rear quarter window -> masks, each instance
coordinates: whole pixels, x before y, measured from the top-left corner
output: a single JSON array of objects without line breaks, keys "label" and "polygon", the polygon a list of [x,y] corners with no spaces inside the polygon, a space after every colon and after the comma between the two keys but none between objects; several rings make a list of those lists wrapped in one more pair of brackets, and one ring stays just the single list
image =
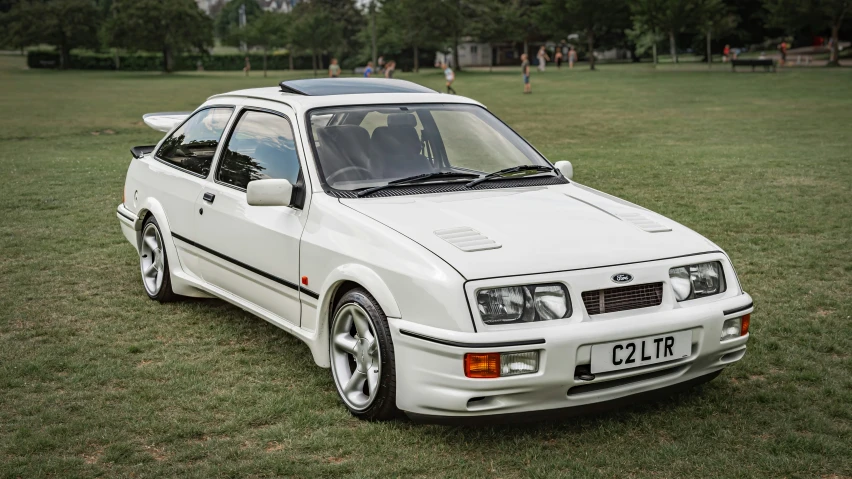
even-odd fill
[{"label": "rear quarter window", "polygon": [[165,140],[155,156],[160,160],[180,168],[199,175],[206,176],[209,172],[212,161],[224,130],[233,111],[233,108],[214,107],[203,110],[196,113]]}]

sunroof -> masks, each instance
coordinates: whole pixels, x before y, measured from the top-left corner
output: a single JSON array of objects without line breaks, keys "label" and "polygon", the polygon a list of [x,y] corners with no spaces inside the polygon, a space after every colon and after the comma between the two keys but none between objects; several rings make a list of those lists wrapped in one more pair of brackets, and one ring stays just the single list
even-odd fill
[{"label": "sunroof", "polygon": [[412,82],[402,80],[371,78],[319,78],[317,79],[309,79],[282,81],[280,85],[282,92],[292,93],[311,96],[320,96],[350,94],[386,93],[435,93],[435,91]]}]

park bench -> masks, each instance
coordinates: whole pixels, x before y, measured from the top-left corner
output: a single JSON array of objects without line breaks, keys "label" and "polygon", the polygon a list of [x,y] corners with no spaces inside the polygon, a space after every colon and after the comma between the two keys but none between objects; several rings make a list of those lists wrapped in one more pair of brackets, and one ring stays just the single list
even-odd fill
[{"label": "park bench", "polygon": [[775,62],[771,59],[735,59],[731,61],[732,67],[732,72],[735,72],[737,66],[746,67],[751,66],[753,71],[755,71],[755,67],[763,66],[766,72],[775,71]]}]

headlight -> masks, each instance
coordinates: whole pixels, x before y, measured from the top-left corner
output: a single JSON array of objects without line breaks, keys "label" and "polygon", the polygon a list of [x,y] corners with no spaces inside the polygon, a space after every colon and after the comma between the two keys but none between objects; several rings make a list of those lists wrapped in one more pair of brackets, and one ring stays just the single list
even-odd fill
[{"label": "headlight", "polygon": [[721,293],[726,290],[725,279],[720,262],[710,262],[674,268],[669,270],[671,286],[678,302],[693,299],[709,296]]},{"label": "headlight", "polygon": [[572,312],[571,304],[568,292],[563,284],[539,284],[535,285],[505,287],[481,290],[477,292],[477,299],[478,309],[483,322],[489,325],[554,320],[570,316]]}]

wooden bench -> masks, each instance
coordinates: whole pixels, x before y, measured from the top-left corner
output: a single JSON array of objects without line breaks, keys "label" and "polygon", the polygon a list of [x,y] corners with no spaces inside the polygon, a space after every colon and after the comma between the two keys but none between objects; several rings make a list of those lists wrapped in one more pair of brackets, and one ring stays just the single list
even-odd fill
[{"label": "wooden bench", "polygon": [[775,72],[775,65],[774,60],[770,59],[735,59],[731,60],[732,68],[732,72],[735,72],[737,66],[746,67],[751,66],[753,71],[755,71],[755,67],[763,66],[766,72]]}]

